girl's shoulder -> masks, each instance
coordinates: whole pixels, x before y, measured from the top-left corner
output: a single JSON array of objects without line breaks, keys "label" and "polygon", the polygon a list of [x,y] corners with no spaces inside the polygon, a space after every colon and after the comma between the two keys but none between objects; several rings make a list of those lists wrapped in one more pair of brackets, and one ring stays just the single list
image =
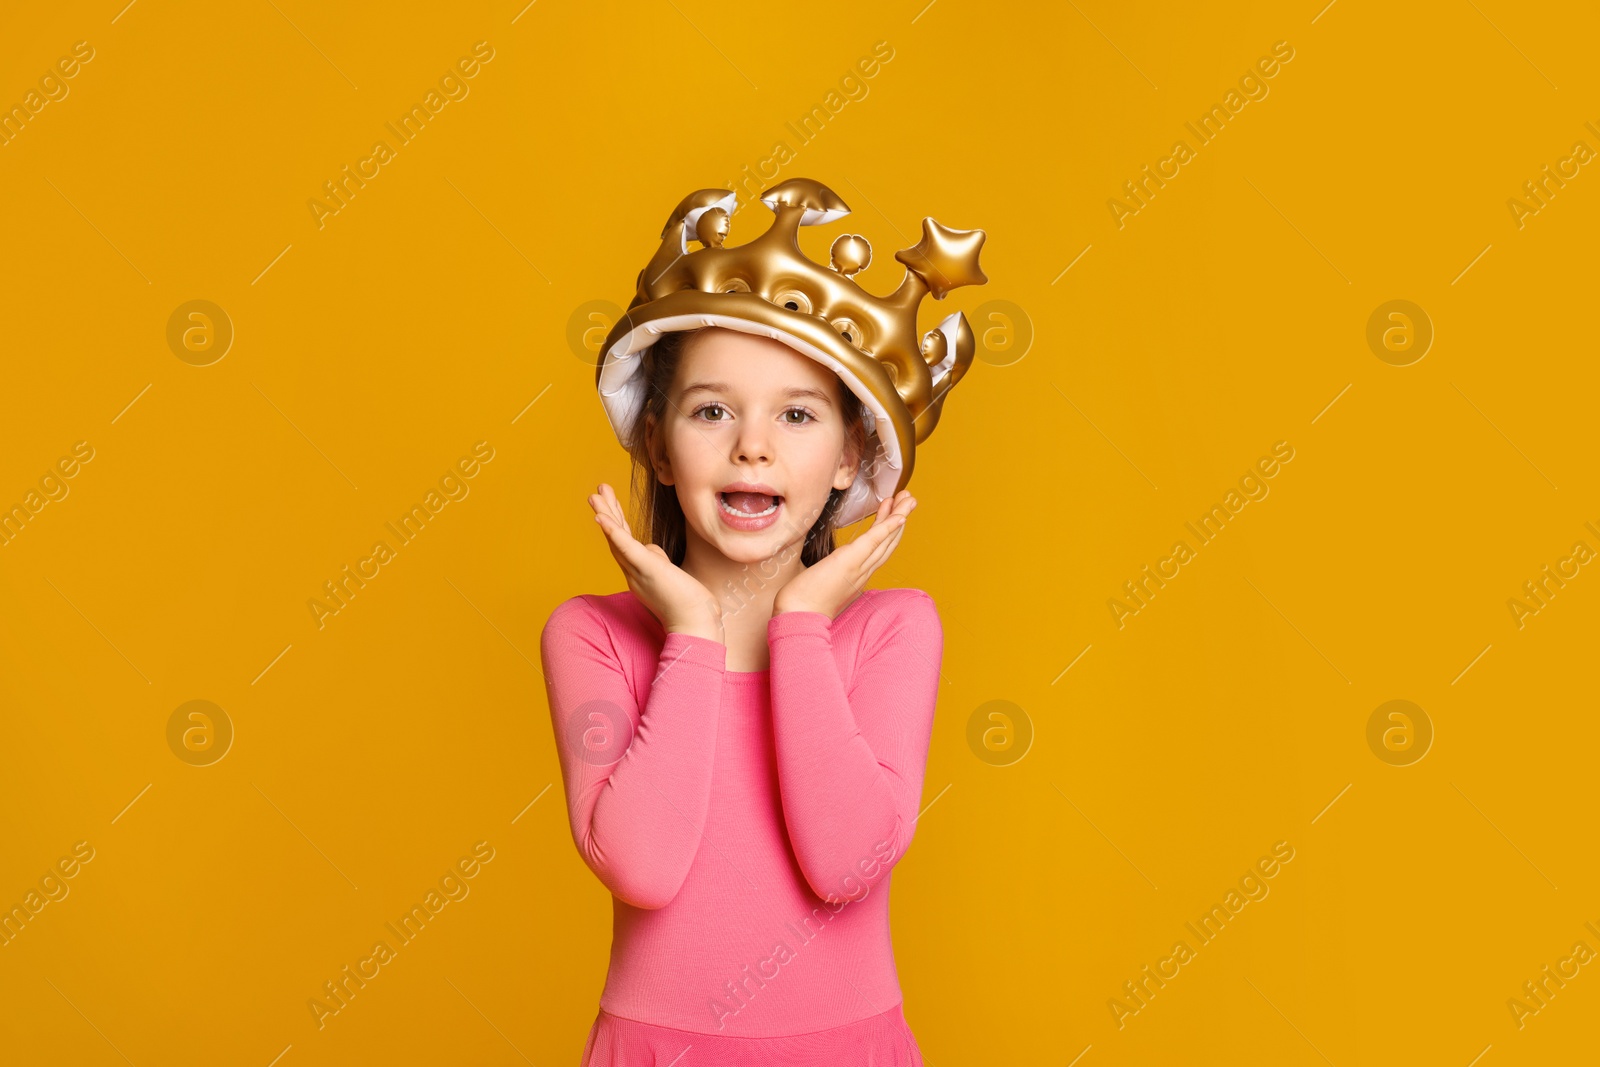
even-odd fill
[{"label": "girl's shoulder", "polygon": [[628,589],[608,594],[577,594],[555,606],[545,624],[545,632],[566,632],[574,630],[647,632],[660,629],[659,622]]},{"label": "girl's shoulder", "polygon": [[[931,595],[924,590],[910,587],[897,587],[882,589],[865,589],[859,603],[862,608],[858,615],[867,630],[882,629],[891,631],[909,627],[940,629],[939,613]],[[856,605],[852,604],[845,612],[850,612]]]},{"label": "girl's shoulder", "polygon": [[933,608],[934,602],[930,594],[924,590],[912,587],[895,587],[882,589],[867,589],[863,592],[872,599],[874,606],[890,607]]}]

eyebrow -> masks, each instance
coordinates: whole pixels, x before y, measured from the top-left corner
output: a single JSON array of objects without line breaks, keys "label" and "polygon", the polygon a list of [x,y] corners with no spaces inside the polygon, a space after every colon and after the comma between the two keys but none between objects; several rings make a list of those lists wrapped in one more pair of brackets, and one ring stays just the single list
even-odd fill
[{"label": "eyebrow", "polygon": [[[822,405],[832,407],[835,400],[822,390],[802,387],[794,387],[784,391],[782,395],[786,398],[809,398]],[[729,384],[722,382],[702,382],[692,383],[683,389],[680,397],[687,398],[692,394],[701,392],[718,393],[728,393],[734,390]]]}]

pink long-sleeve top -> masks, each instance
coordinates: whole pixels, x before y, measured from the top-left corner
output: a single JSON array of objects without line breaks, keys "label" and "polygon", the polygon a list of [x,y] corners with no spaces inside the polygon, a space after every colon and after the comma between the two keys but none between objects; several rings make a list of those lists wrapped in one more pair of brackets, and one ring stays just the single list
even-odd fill
[{"label": "pink long-sleeve top", "polygon": [[599,1007],[610,1015],[679,1030],[753,1038],[805,1034],[877,1016],[902,1003],[889,925],[889,872],[914,838],[937,693],[944,638],[934,602],[920,589],[866,590],[834,617],[802,610],[775,615],[768,624],[769,670],[728,672],[724,643],[666,630],[631,592],[575,596],[556,607],[541,634],[541,651],[573,838],[584,861],[613,895],[614,925],[610,964]]}]

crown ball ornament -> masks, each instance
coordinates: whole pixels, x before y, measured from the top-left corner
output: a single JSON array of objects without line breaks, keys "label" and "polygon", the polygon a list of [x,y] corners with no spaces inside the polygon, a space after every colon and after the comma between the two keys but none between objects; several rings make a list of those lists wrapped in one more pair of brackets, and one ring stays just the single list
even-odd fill
[{"label": "crown ball ornament", "polygon": [[871,244],[860,234],[842,234],[832,243],[828,267],[815,263],[799,249],[798,228],[834,222],[851,211],[837,194],[818,181],[794,177],[764,191],[759,200],[775,214],[768,230],[743,245],[726,246],[737,194],[727,189],[702,189],[685,196],[668,216],[657,251],[639,274],[634,298],[602,344],[595,373],[600,399],[620,443],[629,445],[645,403],[647,352],[664,333],[715,326],[773,338],[836,372],[862,404],[870,450],[839,508],[837,523],[843,527],[871,514],[911,480],[916,448],[936,427],[947,395],[972,365],[976,338],[965,315],[956,311],[919,336],[916,316],[925,295],[940,301],[955,289],[988,281],[978,264],[985,231],[953,229],[924,217],[919,242],[894,254],[906,272],[895,292],[881,297],[867,291],[852,278],[872,261]]},{"label": "crown ball ornament", "polygon": [[855,234],[845,234],[836,239],[830,250],[830,258],[833,269],[847,276],[856,274],[871,263],[871,246],[863,236]]}]

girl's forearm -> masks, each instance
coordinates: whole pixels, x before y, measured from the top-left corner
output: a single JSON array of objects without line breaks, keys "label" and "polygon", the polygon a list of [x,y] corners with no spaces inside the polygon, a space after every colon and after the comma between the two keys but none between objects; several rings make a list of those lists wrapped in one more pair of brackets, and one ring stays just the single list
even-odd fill
[{"label": "girl's forearm", "polygon": [[914,833],[937,693],[943,635],[931,599],[922,594],[904,602],[896,617],[867,624],[888,626],[888,633],[858,666],[848,692],[833,653],[827,615],[794,610],[775,617],[769,625],[774,732],[782,808],[790,842],[808,884],[820,898],[848,896],[903,854]]}]

